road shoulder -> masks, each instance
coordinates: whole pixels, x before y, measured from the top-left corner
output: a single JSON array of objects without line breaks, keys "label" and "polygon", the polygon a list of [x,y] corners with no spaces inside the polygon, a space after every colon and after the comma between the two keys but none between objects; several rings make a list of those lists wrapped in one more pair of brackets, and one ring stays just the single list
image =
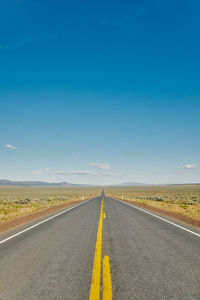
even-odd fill
[{"label": "road shoulder", "polygon": [[184,216],[178,214],[174,212],[171,212],[157,208],[141,203],[124,199],[125,200],[118,199],[120,198],[114,197],[117,199],[121,201],[143,208],[151,212],[155,212],[157,214],[167,217],[172,220],[180,222],[184,224],[192,227],[196,229],[200,230],[200,221]]},{"label": "road shoulder", "polygon": [[86,200],[76,201],[59,205],[36,211],[31,214],[18,217],[0,224],[0,235],[16,229],[21,226],[24,225],[28,224],[34,221],[36,221],[44,217],[49,216],[54,213],[77,204],[85,202],[90,199],[84,199]]}]

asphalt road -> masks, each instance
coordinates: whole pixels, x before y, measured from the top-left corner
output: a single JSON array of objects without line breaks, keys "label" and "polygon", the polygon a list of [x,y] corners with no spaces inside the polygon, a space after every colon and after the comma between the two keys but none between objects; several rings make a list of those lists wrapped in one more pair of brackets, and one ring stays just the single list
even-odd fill
[{"label": "asphalt road", "polygon": [[[200,299],[200,237],[190,233],[143,212],[112,199],[104,197],[104,214],[102,236],[102,259],[105,255],[109,256],[112,285],[112,291],[113,299],[123,300],[130,299],[153,299],[178,299],[185,300]],[[13,238],[0,244],[0,300],[31,299],[61,299],[80,300],[89,299],[94,257],[101,205],[101,198],[97,198],[86,203]],[[0,236],[0,240],[6,238]]]}]

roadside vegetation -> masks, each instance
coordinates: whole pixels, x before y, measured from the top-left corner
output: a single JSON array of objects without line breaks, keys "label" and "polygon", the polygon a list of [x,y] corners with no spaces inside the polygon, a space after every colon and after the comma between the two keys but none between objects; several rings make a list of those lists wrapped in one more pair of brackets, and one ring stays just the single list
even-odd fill
[{"label": "roadside vegetation", "polygon": [[110,196],[125,200],[132,201],[136,203],[145,205],[149,207],[157,208],[165,211],[175,213],[179,215],[191,218],[195,220],[200,221],[200,185],[168,185],[164,186],[148,186],[126,187],[111,187],[105,188],[105,193]]},{"label": "roadside vegetation", "polygon": [[73,202],[75,202],[97,196],[100,192],[100,188],[96,187],[33,187],[12,187],[0,186],[0,223],[4,223],[6,221],[14,218],[20,216],[31,214],[36,211],[63,204]]}]

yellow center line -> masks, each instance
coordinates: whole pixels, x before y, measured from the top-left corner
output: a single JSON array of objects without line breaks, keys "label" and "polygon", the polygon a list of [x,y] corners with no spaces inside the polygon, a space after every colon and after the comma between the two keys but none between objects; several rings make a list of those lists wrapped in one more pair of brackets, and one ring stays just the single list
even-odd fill
[{"label": "yellow center line", "polygon": [[111,300],[112,298],[112,289],[111,276],[110,269],[109,256],[104,256],[103,263],[103,300]]},{"label": "yellow center line", "polygon": [[101,258],[102,232],[103,214],[103,196],[102,198],[101,209],[99,222],[97,236],[95,252],[93,267],[92,279],[91,283],[90,294],[89,300],[99,300],[100,296],[100,288],[101,270]]},{"label": "yellow center line", "polygon": [[[102,234],[103,220],[106,216],[106,215],[103,211],[104,203],[104,199],[102,196],[101,209],[99,221],[97,236],[95,252],[93,267],[93,270],[91,283],[89,300],[98,300],[100,299],[100,295],[101,273],[101,266],[102,244]],[[109,257],[108,256],[104,256],[103,261],[103,300],[112,300],[112,292],[111,275],[110,270]]]}]

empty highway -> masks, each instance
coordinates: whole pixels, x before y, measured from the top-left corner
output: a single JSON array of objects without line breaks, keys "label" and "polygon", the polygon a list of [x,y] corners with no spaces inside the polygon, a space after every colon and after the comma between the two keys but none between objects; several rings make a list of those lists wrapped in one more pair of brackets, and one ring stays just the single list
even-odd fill
[{"label": "empty highway", "polygon": [[153,300],[167,299],[196,300],[200,299],[200,232],[185,225],[167,222],[167,218],[158,218],[154,215],[103,195],[101,197],[93,199],[73,208],[67,209],[62,213],[45,221],[47,217],[41,220],[33,222],[14,231],[0,236],[0,300],[31,299],[46,299],[95,300],[102,299],[107,300],[112,299],[123,300],[130,299]]}]

